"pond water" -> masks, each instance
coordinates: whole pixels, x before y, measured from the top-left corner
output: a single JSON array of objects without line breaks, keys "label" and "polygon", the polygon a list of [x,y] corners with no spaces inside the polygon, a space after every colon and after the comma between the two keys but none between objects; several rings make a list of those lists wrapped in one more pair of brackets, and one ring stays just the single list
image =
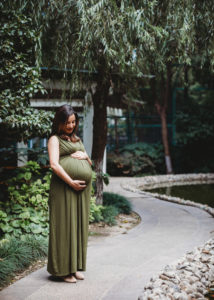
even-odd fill
[{"label": "pond water", "polygon": [[156,189],[147,190],[150,192],[168,195],[185,199],[186,200],[190,200],[196,202],[202,203],[203,204],[207,204],[211,207],[214,207],[214,184],[194,184],[190,185],[179,185],[168,187],[154,188]]}]

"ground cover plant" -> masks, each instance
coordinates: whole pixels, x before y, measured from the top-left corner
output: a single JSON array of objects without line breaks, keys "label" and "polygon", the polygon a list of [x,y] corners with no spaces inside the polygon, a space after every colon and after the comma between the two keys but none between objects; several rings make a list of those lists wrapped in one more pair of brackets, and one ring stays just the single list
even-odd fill
[{"label": "ground cover plant", "polygon": [[[18,168],[16,176],[7,181],[7,195],[0,200],[0,238],[8,238],[12,235],[18,238],[24,234],[32,234],[41,235],[47,238],[49,227],[48,202],[48,197],[51,173],[49,169],[44,172],[37,162],[29,161],[24,168]],[[90,222],[97,222],[102,221],[110,225],[115,225],[115,216],[121,213],[130,213],[131,207],[127,200],[118,195],[109,193],[104,193],[104,206],[96,204],[96,200],[94,194],[94,189],[92,184],[92,193],[90,209]],[[93,180],[94,182],[95,173],[93,173]],[[104,176],[106,184],[108,182]]]},{"label": "ground cover plant", "polygon": [[20,238],[12,237],[5,239],[0,240],[0,286],[1,288],[7,284],[8,284],[12,277],[14,277],[15,273],[23,270],[36,260],[45,258],[47,256],[48,246],[47,238],[42,236],[28,235],[24,235]]},{"label": "ground cover plant", "polygon": [[7,186],[7,194],[4,199],[1,199],[0,204],[0,234],[1,238],[7,238],[12,235],[18,238],[24,234],[40,234],[47,238],[48,234],[48,195],[50,180],[50,174],[49,170],[44,176],[42,176],[40,167],[37,162],[29,161],[26,166],[18,169],[17,174],[6,182]]},{"label": "ground cover plant", "polygon": [[130,201],[125,197],[115,193],[105,192],[103,194],[103,202],[104,206],[113,206],[118,209],[118,211],[119,213],[130,214],[132,210],[132,206]]}]

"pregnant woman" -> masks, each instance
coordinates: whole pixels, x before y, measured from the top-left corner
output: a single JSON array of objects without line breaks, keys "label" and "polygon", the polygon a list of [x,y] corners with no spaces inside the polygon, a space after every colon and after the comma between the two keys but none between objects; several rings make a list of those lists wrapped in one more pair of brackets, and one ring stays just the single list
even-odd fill
[{"label": "pregnant woman", "polygon": [[71,283],[76,283],[77,279],[82,280],[85,276],[79,271],[85,271],[86,267],[86,261],[88,234],[89,210],[91,191],[91,182],[92,176],[91,161],[86,152],[83,144],[80,138],[76,134],[78,127],[79,120],[77,114],[70,105],[63,105],[57,109],[52,127],[52,133],[48,143],[48,149],[50,164],[53,171],[50,187],[49,198],[49,206],[50,226],[49,241],[48,264],[47,269],[50,274],[61,277],[65,281]]}]

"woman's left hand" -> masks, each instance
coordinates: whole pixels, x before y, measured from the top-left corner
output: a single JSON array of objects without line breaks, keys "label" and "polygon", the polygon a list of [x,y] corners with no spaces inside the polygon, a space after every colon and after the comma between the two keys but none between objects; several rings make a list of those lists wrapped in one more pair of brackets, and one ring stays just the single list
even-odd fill
[{"label": "woman's left hand", "polygon": [[76,158],[80,160],[84,160],[88,158],[88,155],[84,152],[81,151],[77,151],[73,153],[72,152],[71,157]]}]

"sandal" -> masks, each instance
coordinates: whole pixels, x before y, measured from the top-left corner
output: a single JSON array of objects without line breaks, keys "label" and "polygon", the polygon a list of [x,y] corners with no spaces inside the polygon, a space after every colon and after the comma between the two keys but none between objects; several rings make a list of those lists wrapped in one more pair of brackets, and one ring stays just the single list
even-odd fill
[{"label": "sandal", "polygon": [[72,275],[68,276],[63,277],[63,279],[65,282],[72,283],[76,283],[77,282],[76,278]]},{"label": "sandal", "polygon": [[75,272],[74,275],[76,278],[76,279],[80,280],[84,280],[84,278],[85,278],[83,274],[79,272]]}]

